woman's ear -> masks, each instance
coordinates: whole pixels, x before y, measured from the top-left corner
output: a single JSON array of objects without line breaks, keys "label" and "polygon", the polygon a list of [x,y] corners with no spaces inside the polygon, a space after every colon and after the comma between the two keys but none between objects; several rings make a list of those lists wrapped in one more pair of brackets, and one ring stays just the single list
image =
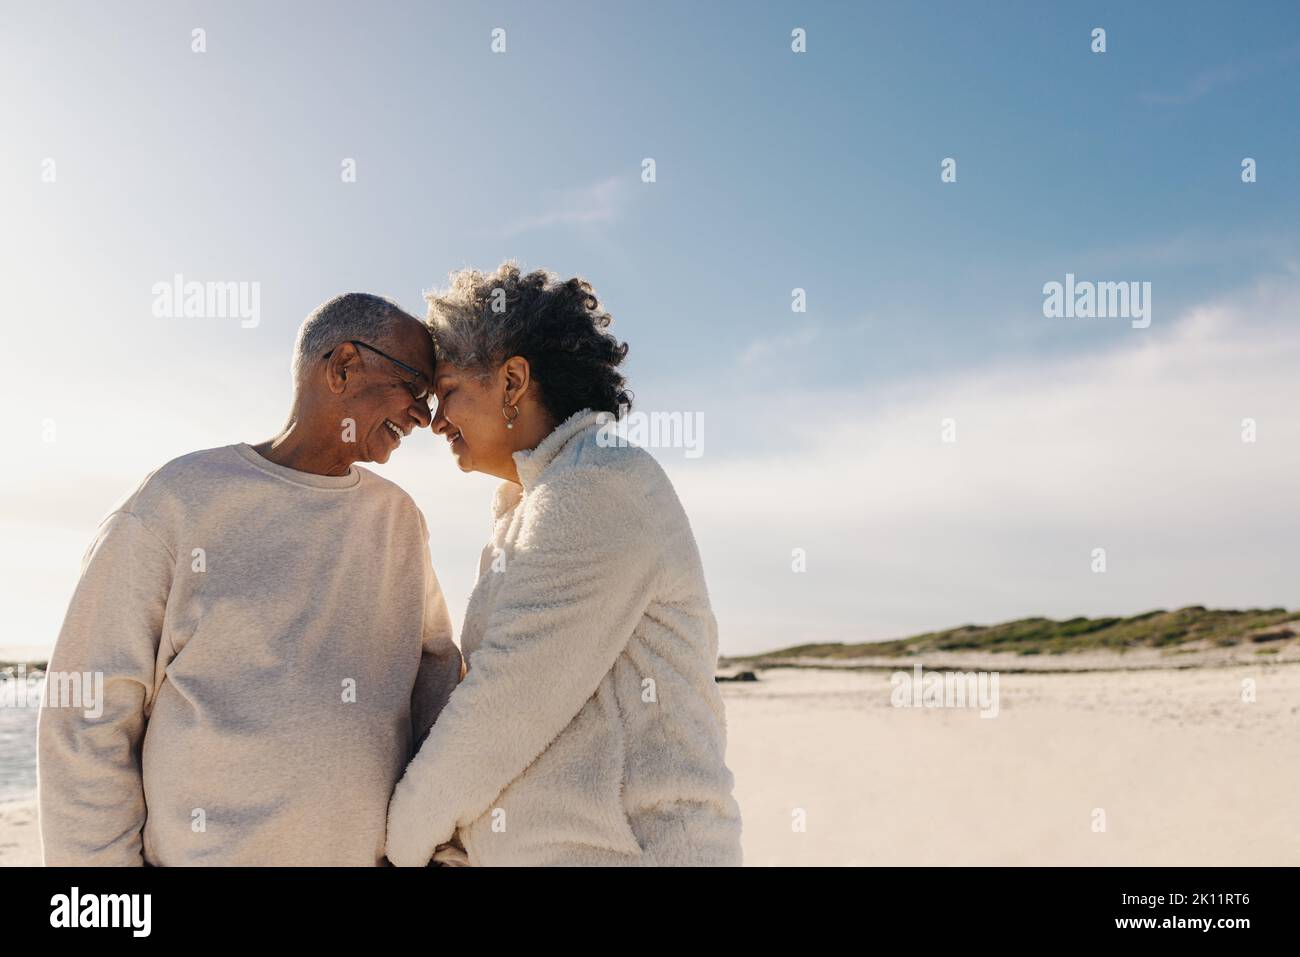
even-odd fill
[{"label": "woman's ear", "polygon": [[521,356],[513,356],[506,360],[503,366],[505,385],[505,403],[512,406],[517,405],[528,392],[531,386],[531,370],[527,359]]}]

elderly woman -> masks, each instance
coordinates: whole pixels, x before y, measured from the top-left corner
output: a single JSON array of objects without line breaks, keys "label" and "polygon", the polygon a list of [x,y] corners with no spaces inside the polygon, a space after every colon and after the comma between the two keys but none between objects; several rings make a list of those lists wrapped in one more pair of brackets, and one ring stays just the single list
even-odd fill
[{"label": "elderly woman", "polygon": [[448,440],[459,467],[503,479],[493,502],[494,530],[484,553],[460,638],[468,670],[394,792],[389,811],[387,855],[397,865],[424,866],[439,846],[457,839],[471,865],[738,865],[741,861],[739,812],[725,758],[725,710],[714,680],[718,640],[699,555],[686,515],[665,473],[645,450],[611,442],[607,426],[631,405],[619,367],[628,349],[605,331],[610,321],[587,282],[536,272],[523,275],[509,262],[490,274],[461,271],[445,293],[429,295],[429,323],[437,348],[433,431]]}]

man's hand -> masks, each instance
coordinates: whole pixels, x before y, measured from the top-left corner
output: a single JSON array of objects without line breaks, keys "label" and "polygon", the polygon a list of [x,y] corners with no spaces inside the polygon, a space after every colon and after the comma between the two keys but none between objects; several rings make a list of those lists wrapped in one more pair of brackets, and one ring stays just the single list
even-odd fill
[{"label": "man's hand", "polygon": [[466,852],[454,836],[452,841],[439,845],[435,850],[431,862],[433,866],[458,867],[466,867],[471,866]]}]

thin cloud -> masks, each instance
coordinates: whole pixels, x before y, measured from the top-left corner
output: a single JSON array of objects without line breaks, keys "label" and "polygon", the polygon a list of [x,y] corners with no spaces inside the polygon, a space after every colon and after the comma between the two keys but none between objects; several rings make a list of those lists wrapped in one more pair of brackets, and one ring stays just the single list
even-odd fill
[{"label": "thin cloud", "polygon": [[503,225],[497,232],[502,237],[514,237],[530,231],[567,227],[588,228],[610,225],[618,219],[625,207],[627,192],[623,177],[613,176],[580,188],[561,191],[553,196],[546,209]]},{"label": "thin cloud", "polygon": [[1250,77],[1288,64],[1300,57],[1300,44],[1247,60],[1220,65],[1204,71],[1192,78],[1180,92],[1172,93],[1149,92],[1141,94],[1141,101],[1154,106],[1183,105],[1196,101],[1215,91],[1235,84]]},{"label": "thin cloud", "polygon": [[752,341],[741,351],[738,361],[743,366],[752,366],[766,360],[807,346],[817,339],[820,330],[814,325],[808,324],[790,333],[759,338]]},{"label": "thin cloud", "polygon": [[[1300,473],[1300,327],[1300,285],[1291,279],[1191,310],[1164,330],[1127,330],[1109,353],[1006,364],[952,379],[736,396],[708,412],[711,448],[720,448],[740,417],[769,424],[769,446],[734,458],[708,456],[689,464],[663,456],[699,536],[722,629],[722,648],[732,654],[809,641],[883,639],[974,621],[990,622],[1032,615],[1115,614],[1186,605],[1300,605],[1290,559],[1300,535],[1300,518],[1294,510],[1294,476]],[[1091,572],[1091,550],[1108,549],[1108,573]],[[942,420],[954,420],[957,442],[941,442]],[[805,549],[807,572],[791,571],[795,548]],[[1241,441],[1246,418],[1255,421],[1257,442]]]}]

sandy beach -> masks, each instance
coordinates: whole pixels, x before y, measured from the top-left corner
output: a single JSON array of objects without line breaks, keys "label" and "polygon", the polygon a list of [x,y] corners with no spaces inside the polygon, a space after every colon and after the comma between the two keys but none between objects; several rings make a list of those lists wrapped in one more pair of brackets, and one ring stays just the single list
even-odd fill
[{"label": "sandy beach", "polygon": [[[1300,795],[1300,666],[1245,667],[1052,674],[1001,674],[999,715],[985,720],[974,710],[893,708],[888,671],[768,670],[757,683],[724,685],[729,719],[729,757],[744,815],[744,843],[747,865],[1296,865],[1300,858],[1294,814]],[[1255,680],[1256,702],[1242,702],[1242,680]],[[806,833],[792,829],[792,813],[806,811]],[[1105,832],[1093,831],[1094,809],[1105,811]]]},{"label": "sandy beach", "polygon": [[0,866],[19,867],[40,865],[40,849],[35,800],[0,802]]},{"label": "sandy beach", "polygon": [[[759,682],[722,684],[728,715],[729,759],[744,817],[744,846],[747,865],[1297,865],[1300,854],[1294,815],[1300,803],[1300,665],[1257,664],[1217,668],[1000,674],[998,717],[982,719],[976,709],[892,707],[889,671],[774,668],[759,672]],[[0,866],[32,865],[40,861],[33,801],[0,803]],[[1255,682],[1255,702],[1241,700],[1245,680]],[[1101,809],[1105,831],[1093,830]]]}]

